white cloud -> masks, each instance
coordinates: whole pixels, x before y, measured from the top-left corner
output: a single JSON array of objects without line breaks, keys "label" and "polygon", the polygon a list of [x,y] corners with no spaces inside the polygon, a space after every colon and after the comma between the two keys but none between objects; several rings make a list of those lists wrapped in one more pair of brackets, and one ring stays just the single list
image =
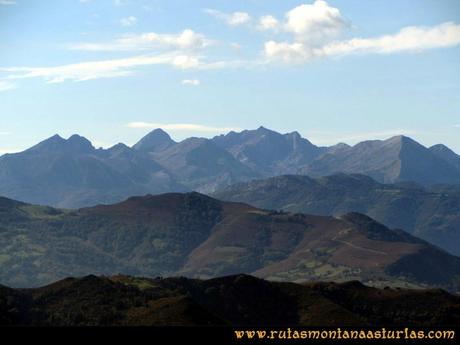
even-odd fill
[{"label": "white cloud", "polygon": [[453,126],[456,128],[460,128],[460,124],[457,124]]},{"label": "white cloud", "polygon": [[226,13],[213,9],[206,9],[205,12],[210,15],[218,19],[223,21],[227,24],[231,26],[237,26],[247,24],[251,21],[251,17],[248,13],[244,12],[240,12]]},{"label": "white cloud", "polygon": [[134,16],[130,16],[123,18],[120,20],[120,24],[124,27],[129,27],[134,26],[137,22],[137,18]]},{"label": "white cloud", "polygon": [[265,56],[271,60],[280,60],[286,63],[307,63],[314,59],[353,54],[386,54],[404,52],[417,52],[437,48],[443,48],[458,45],[460,44],[460,25],[451,22],[447,22],[433,27],[419,27],[413,26],[404,28],[394,35],[389,35],[373,38],[356,38],[344,41],[335,41],[320,47],[313,46],[303,42],[294,42],[294,43],[270,41],[265,43],[264,50]]},{"label": "white cloud", "polygon": [[305,4],[298,6],[286,13],[286,22],[283,28],[287,31],[295,34],[297,40],[304,42],[316,43],[320,43],[327,39],[334,38],[338,36],[348,25],[341,15],[339,9],[329,6],[327,2],[323,0],[317,0],[312,4]]},{"label": "white cloud", "polygon": [[12,0],[0,0],[0,5],[15,5],[16,3],[16,1]]},{"label": "white cloud", "polygon": [[17,87],[12,83],[7,81],[0,81],[0,92],[2,92],[14,89]]},{"label": "white cloud", "polygon": [[315,57],[315,53],[312,48],[309,47],[302,43],[298,42],[291,43],[285,42],[281,42],[269,41],[264,44],[264,52],[266,57],[270,60],[280,60],[285,63],[303,63],[311,61]]},{"label": "white cloud", "polygon": [[229,127],[215,127],[196,124],[186,124],[182,123],[176,124],[167,124],[144,122],[131,122],[126,125],[126,127],[136,129],[148,129],[161,128],[165,130],[184,131],[209,132],[218,132],[239,131],[241,128]]},{"label": "white cloud", "polygon": [[258,28],[260,30],[278,30],[280,26],[280,24],[279,22],[274,16],[270,15],[266,15],[261,17],[260,16]]},{"label": "white cloud", "polygon": [[196,79],[184,79],[186,80],[182,80],[181,84],[183,85],[198,86],[201,84],[200,80]]},{"label": "white cloud", "polygon": [[10,132],[6,131],[0,131],[0,136],[6,136],[12,134]]},{"label": "white cloud", "polygon": [[387,35],[375,38],[366,39],[360,38],[356,38],[341,42],[334,42],[324,47],[324,51],[326,55],[341,55],[355,53],[381,53],[385,54],[392,53],[410,51],[419,51],[436,48],[440,48],[452,46],[460,44],[460,26],[452,22],[447,22],[433,27],[413,26],[404,28],[394,35]]},{"label": "white cloud", "polygon": [[111,60],[93,61],[51,67],[22,67],[0,68],[0,71],[11,73],[5,77],[11,80],[17,79],[34,78],[42,78],[49,83],[58,83],[66,81],[85,81],[94,79],[119,77],[132,75],[136,67],[151,65],[168,65],[177,68],[184,69],[195,68],[199,67],[200,63],[199,59],[194,56],[170,53],[161,55],[151,56],[137,56],[128,58]]},{"label": "white cloud", "polygon": [[92,0],[79,0],[80,3],[87,3],[91,1]]},{"label": "white cloud", "polygon": [[98,51],[130,51],[149,50],[155,48],[168,48],[188,50],[201,49],[209,46],[215,44],[215,41],[206,38],[203,34],[197,33],[190,29],[186,29],[179,34],[160,34],[152,32],[140,34],[141,35],[126,35],[108,43],[75,43],[68,45],[68,48],[75,50]]}]

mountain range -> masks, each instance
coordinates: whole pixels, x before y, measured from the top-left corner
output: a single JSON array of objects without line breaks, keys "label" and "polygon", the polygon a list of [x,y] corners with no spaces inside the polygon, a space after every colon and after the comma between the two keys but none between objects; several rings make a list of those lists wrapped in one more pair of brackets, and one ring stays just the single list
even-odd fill
[{"label": "mountain range", "polygon": [[456,292],[460,290],[460,259],[401,230],[392,230],[359,213],[351,213],[338,217],[312,215],[265,210],[241,203],[225,202],[194,192],[190,193],[171,193],[153,196],[133,197],[120,203],[73,210],[66,210],[28,204],[0,197],[0,283],[15,287],[27,287],[43,285],[70,276],[125,274],[149,277],[183,275],[193,277],[210,278],[225,275],[245,273],[277,281],[342,281],[357,280],[373,286],[426,287],[440,287]]},{"label": "mountain range", "polygon": [[355,281],[340,284],[334,283],[314,283],[302,284],[271,282],[244,275],[237,275],[208,280],[199,280],[183,278],[139,278],[120,275],[105,277],[91,275],[80,278],[68,278],[40,288],[32,289],[12,289],[0,285],[0,326],[194,326],[272,326],[361,327],[368,326],[419,327],[460,326],[460,297],[441,290],[378,289],[365,286]]},{"label": "mountain range", "polygon": [[365,141],[354,146],[343,144],[327,147],[316,146],[296,132],[283,134],[261,127],[255,130],[245,130],[238,133],[233,131],[210,139],[200,138],[189,138],[177,143],[163,130],[157,128],[131,147],[120,143],[108,149],[97,149],[86,139],[75,134],[66,140],[56,135],[22,152],[0,156],[0,195],[25,202],[58,207],[75,208],[118,202],[131,196],[172,192],[196,191],[210,193],[232,184],[285,174],[307,174],[314,177],[329,175],[341,172],[365,174],[382,183],[413,182],[425,185],[442,184],[460,184],[460,156],[441,144],[427,148],[407,137],[400,136],[381,141]]},{"label": "mountain range", "polygon": [[367,215],[391,228],[399,228],[428,241],[456,255],[460,255],[460,188],[453,186],[436,186],[426,187],[412,183],[382,184],[365,175],[353,174],[338,174],[316,178],[298,175],[286,175],[237,184],[225,188],[212,194],[219,199],[242,202],[263,208],[322,215],[333,215],[338,216],[351,212],[359,212]]}]

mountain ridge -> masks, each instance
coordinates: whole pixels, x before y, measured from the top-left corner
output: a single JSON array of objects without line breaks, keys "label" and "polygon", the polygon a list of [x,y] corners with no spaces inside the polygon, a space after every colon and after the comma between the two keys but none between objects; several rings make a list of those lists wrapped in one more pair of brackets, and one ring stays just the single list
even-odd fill
[{"label": "mountain ridge", "polygon": [[193,190],[210,193],[232,184],[285,174],[305,174],[313,176],[324,176],[336,173],[356,173],[365,174],[383,183],[416,182],[424,185],[443,184],[460,184],[460,156],[444,146],[436,145],[428,149],[407,136],[396,136],[386,140],[370,140],[353,145],[339,144],[329,147],[316,146],[296,132],[281,134],[263,127],[253,130],[234,131],[211,138],[188,138],[176,143],[164,130],[156,129],[146,135],[131,147],[120,143],[107,149],[97,149],[84,137],[73,135],[67,139],[55,135],[22,152],[0,156],[0,195],[27,202],[60,207],[74,208],[121,201],[129,196],[150,193],[180,192]]}]

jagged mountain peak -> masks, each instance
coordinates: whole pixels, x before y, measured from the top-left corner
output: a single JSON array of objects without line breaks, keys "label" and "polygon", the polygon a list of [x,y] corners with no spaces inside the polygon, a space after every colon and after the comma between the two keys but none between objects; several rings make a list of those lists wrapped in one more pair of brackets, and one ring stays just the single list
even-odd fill
[{"label": "jagged mountain peak", "polygon": [[389,143],[395,143],[403,145],[408,145],[408,144],[420,146],[424,146],[422,145],[413,139],[407,136],[403,135],[396,135],[398,136],[394,136],[384,141],[384,142]]},{"label": "jagged mountain peak", "polygon": [[43,153],[60,152],[64,153],[69,151],[71,152],[86,153],[95,150],[92,144],[89,140],[82,136],[75,134],[70,136],[67,140],[56,134],[51,137],[43,141],[29,149],[26,151],[33,152],[39,152]]},{"label": "jagged mountain peak", "polygon": [[165,149],[177,143],[173,140],[172,140],[168,133],[161,129],[162,128],[157,128],[150,132],[132,147],[138,151],[151,152],[160,151]]},{"label": "jagged mountain peak", "polygon": [[460,156],[451,149],[443,144],[437,144],[430,147],[429,148],[430,151],[434,153],[444,154],[449,155],[455,157],[455,156],[460,158]]}]

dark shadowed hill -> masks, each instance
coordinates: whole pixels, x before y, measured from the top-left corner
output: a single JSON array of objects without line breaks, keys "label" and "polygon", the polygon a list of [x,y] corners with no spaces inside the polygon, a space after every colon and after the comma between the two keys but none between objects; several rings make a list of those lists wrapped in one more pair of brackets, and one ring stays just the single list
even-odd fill
[{"label": "dark shadowed hill", "polygon": [[395,184],[382,184],[364,175],[353,175],[339,174],[318,178],[312,178],[305,176],[288,175],[234,185],[215,193],[216,197],[223,200],[244,202],[258,207],[313,214],[338,216],[350,212],[358,212],[363,213],[392,228],[400,228],[439,246],[456,255],[460,255],[460,189],[453,186],[441,186],[434,188],[425,188],[419,185],[403,183]]},{"label": "dark shadowed hill", "polygon": [[379,289],[367,287],[355,281],[341,284],[320,282],[303,284],[269,282],[246,275],[238,275],[202,281],[183,278],[151,279],[117,275],[110,277],[87,276],[79,279],[69,278],[41,288],[23,290],[0,287],[0,325],[69,326],[112,326],[117,325],[140,326],[202,326],[206,325],[261,326],[422,326],[460,326],[460,297],[449,294],[442,290]]},{"label": "dark shadowed hill", "polygon": [[402,231],[391,230],[362,214],[351,213],[339,218],[269,211],[238,203],[223,202],[197,193],[182,194],[174,193],[155,196],[135,197],[114,205],[104,205],[71,211],[31,205],[0,198],[0,282],[5,285],[26,287],[41,285],[69,276],[81,276],[87,274],[101,274],[110,275],[118,273],[149,276],[168,276],[180,274],[195,277],[213,277],[230,274],[248,273],[274,280],[291,281],[325,280],[332,281],[344,281],[354,279],[377,286],[437,286],[458,291],[460,272],[460,259]]}]

